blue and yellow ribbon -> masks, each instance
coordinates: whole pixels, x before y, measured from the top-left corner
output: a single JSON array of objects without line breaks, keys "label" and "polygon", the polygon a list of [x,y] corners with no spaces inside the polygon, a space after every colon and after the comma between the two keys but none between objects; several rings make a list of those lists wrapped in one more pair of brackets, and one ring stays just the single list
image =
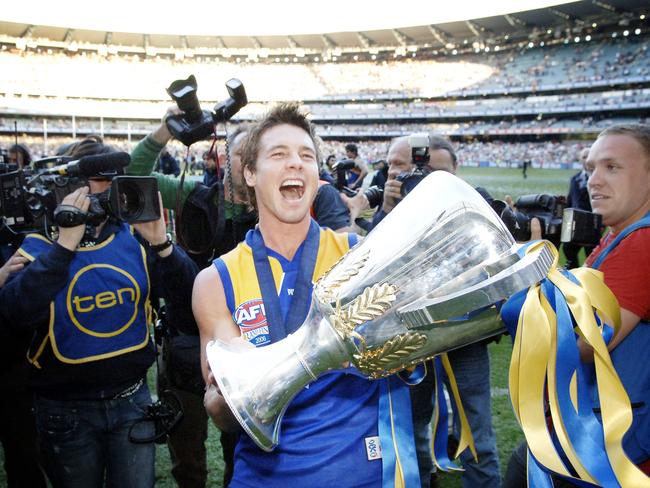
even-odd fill
[{"label": "blue and yellow ribbon", "polygon": [[420,483],[416,452],[414,440],[410,396],[407,384],[399,376],[394,375],[380,380],[379,415],[378,429],[382,453],[382,488],[420,488]]},{"label": "blue and yellow ribbon", "polygon": [[[554,263],[546,278],[540,283],[512,297],[502,309],[502,317],[514,338],[509,377],[511,403],[529,446],[529,487],[547,486],[549,473],[560,475],[582,486],[597,485],[611,487],[648,486],[650,481],[624,453],[622,441],[632,422],[632,411],[629,399],[611,361],[606,344],[620,328],[620,311],[615,297],[603,282],[602,273],[586,267],[567,272],[557,269],[558,251],[547,241],[535,241],[525,248],[523,252],[533,252],[546,245],[554,254]],[[601,404],[602,422],[594,414],[589,393],[594,381]],[[594,364],[580,362],[579,341],[593,349]],[[546,402],[552,418],[552,430],[547,427]]]},{"label": "blue and yellow ribbon", "polygon": [[450,399],[453,409],[456,414],[457,426],[459,433],[458,448],[453,456],[455,460],[468,447],[477,463],[478,459],[470,426],[463,407],[455,377],[450,363],[447,354],[443,353],[433,359],[434,369],[434,392],[435,398],[432,423],[432,447],[433,461],[437,468],[443,471],[462,471],[462,468],[449,459],[448,452],[448,422],[449,414],[445,397],[443,379],[446,374],[451,392]]}]

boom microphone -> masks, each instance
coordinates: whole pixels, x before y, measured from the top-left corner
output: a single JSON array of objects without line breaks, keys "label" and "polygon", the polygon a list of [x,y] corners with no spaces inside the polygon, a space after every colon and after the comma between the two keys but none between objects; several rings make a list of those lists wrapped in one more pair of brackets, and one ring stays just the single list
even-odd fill
[{"label": "boom microphone", "polygon": [[103,176],[107,177],[114,176],[123,173],[122,168],[128,165],[131,161],[129,153],[124,152],[105,153],[104,154],[85,156],[77,160],[71,161],[66,164],[59,165],[45,170],[41,175],[46,175],[50,174],[66,176],[80,176],[84,177]]}]

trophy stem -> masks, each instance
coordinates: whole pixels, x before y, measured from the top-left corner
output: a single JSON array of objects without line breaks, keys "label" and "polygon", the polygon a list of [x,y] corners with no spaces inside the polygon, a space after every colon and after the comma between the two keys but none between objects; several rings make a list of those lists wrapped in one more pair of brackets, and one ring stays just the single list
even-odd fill
[{"label": "trophy stem", "polygon": [[280,423],[286,408],[299,391],[327,371],[342,368],[345,362],[350,360],[351,353],[331,326],[313,306],[307,320],[295,333],[288,335],[285,340],[258,349],[242,350],[219,340],[209,344],[207,350],[209,362],[222,394],[239,423],[260,448],[269,452],[278,444]]}]

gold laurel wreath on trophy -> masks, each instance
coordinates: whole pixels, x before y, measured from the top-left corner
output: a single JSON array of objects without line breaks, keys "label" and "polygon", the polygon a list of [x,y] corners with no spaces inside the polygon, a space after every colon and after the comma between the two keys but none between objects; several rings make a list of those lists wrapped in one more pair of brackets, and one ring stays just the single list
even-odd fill
[{"label": "gold laurel wreath on trophy", "polygon": [[316,283],[315,286],[318,296],[321,300],[330,302],[333,301],[336,292],[342,284],[350,280],[354,276],[358,274],[365,264],[369,257],[369,252],[366,252],[360,257],[358,261],[342,272],[341,276],[332,281],[329,285],[325,286],[323,282],[331,270],[337,266],[346,256],[346,255],[341,256],[321,277]]},{"label": "gold laurel wreath on trophy", "polygon": [[366,289],[347,306],[342,308],[337,301],[335,313],[330,316],[331,323],[336,331],[345,339],[354,338],[359,341],[359,352],[353,355],[359,370],[370,377],[377,378],[391,374],[395,372],[386,370],[386,366],[395,360],[406,357],[420,348],[426,341],[426,335],[417,333],[407,333],[399,335],[387,341],[380,347],[372,349],[366,349],[366,342],[362,335],[358,334],[355,330],[357,326],[382,316],[391,306],[395,300],[398,289],[395,285],[384,283],[378,283]]}]

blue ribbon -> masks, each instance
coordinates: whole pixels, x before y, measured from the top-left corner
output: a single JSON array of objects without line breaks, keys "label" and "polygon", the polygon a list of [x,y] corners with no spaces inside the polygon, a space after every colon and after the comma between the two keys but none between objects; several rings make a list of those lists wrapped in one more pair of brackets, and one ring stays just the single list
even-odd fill
[{"label": "blue ribbon", "polygon": [[[414,442],[410,395],[408,387],[398,376],[393,375],[387,378],[379,380],[380,385],[379,392],[379,420],[378,429],[382,452],[382,488],[395,488],[395,476],[396,462],[398,455],[402,471],[406,488],[415,488],[420,487],[420,482],[416,451]],[[397,453],[394,447],[397,446]]]},{"label": "blue ribbon", "polygon": [[435,428],[435,435],[433,441],[433,445],[434,457],[437,465],[444,471],[455,470],[461,470],[448,456],[448,441],[449,435],[448,422],[449,414],[446,399],[444,393],[444,370],[441,359],[438,355],[433,361],[434,367],[434,381],[436,402],[438,410],[437,422]]},{"label": "blue ribbon", "polygon": [[[543,293],[556,313],[557,321],[557,340],[556,381],[558,401],[558,405],[568,437],[581,463],[591,475],[595,479],[604,486],[611,487],[616,487],[620,486],[606,454],[603,428],[593,413],[590,396],[582,374],[582,365],[580,361],[573,325],[573,320],[565,298],[560,291],[550,281],[545,279],[541,285]],[[577,393],[578,412],[576,413],[570,397],[570,384],[574,370],[577,375]]]},{"label": "blue ribbon", "polygon": [[252,234],[251,245],[257,276],[263,300],[272,344],[284,338],[289,334],[296,331],[305,320],[311,304],[312,280],[317,257],[320,240],[320,229],[316,222],[312,220],[305,240],[297,253],[301,253],[300,258],[300,264],[292,298],[286,318],[286,323],[283,318],[281,305],[273,276],[265,243],[259,228],[256,228]]}]

